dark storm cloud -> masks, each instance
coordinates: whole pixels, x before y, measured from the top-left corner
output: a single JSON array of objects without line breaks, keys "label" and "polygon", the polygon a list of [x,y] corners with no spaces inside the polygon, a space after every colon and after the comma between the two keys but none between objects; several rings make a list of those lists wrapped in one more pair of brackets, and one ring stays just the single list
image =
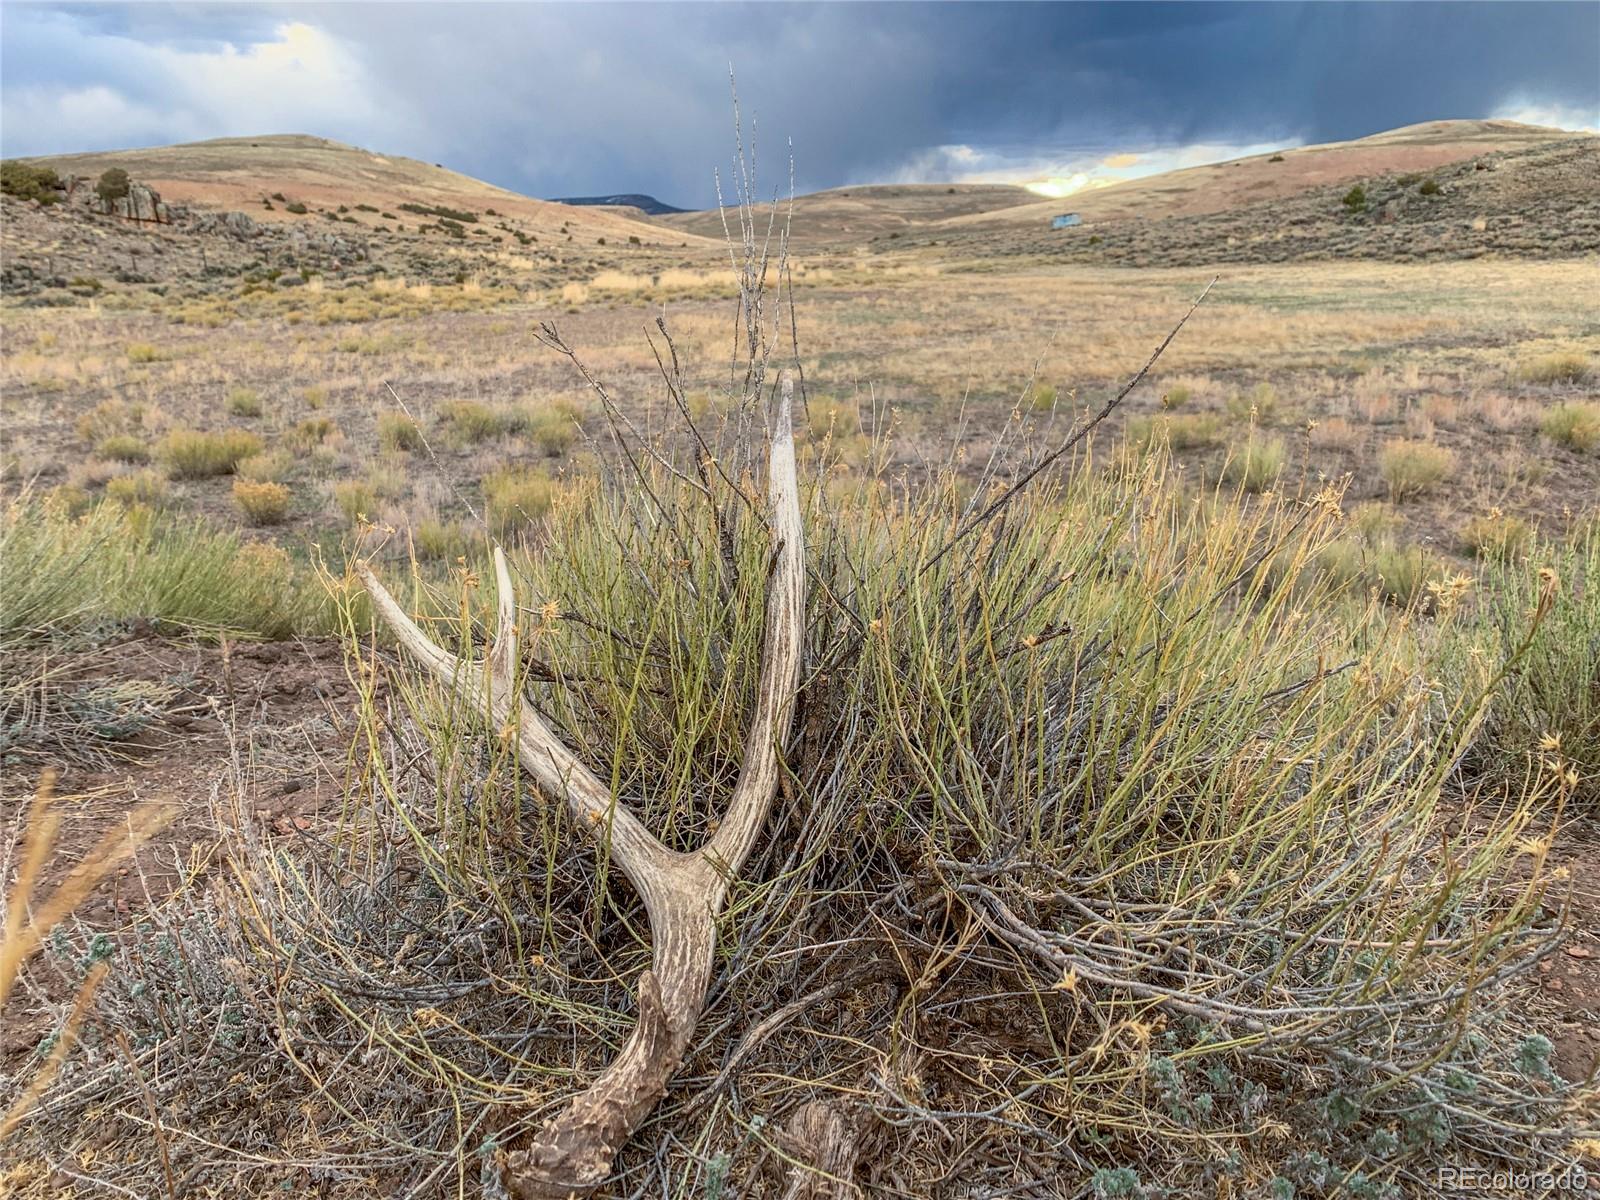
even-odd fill
[{"label": "dark storm cloud", "polygon": [[1600,4],[657,5],[5,6],[4,19],[5,153],[100,148],[120,137],[145,143],[293,129],[425,158],[537,195],[646,190],[681,203],[708,203],[713,166],[728,161],[731,128],[726,71],[734,64],[747,117],[757,115],[768,183],[779,181],[792,138],[801,189],[949,170],[969,146],[979,161],[1071,162],[1116,150],[1348,138],[1426,119],[1487,116],[1520,105],[1592,124],[1600,110]]}]

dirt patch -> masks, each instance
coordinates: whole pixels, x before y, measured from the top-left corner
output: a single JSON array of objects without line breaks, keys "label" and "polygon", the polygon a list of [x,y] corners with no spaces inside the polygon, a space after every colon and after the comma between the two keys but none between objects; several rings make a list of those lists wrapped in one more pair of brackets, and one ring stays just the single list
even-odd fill
[{"label": "dirt patch", "polygon": [[[140,633],[87,651],[73,681],[86,688],[107,681],[155,684],[172,693],[172,703],[135,737],[87,759],[70,749],[29,753],[8,765],[0,796],[7,814],[0,832],[12,860],[24,831],[31,792],[46,768],[59,772],[54,808],[63,819],[35,899],[51,893],[98,843],[142,804],[160,805],[172,820],[97,888],[74,914],[85,930],[114,937],[130,934],[142,915],[181,886],[194,886],[211,874],[220,840],[213,798],[236,782],[244,789],[244,806],[272,837],[290,837],[315,830],[339,808],[355,693],[345,674],[342,648],[337,641],[210,644],[178,642]],[[54,1019],[46,1003],[8,1015],[0,1046],[0,1061],[9,1067],[35,1047]],[[63,998],[70,982],[48,968],[33,972],[44,1001]]]}]

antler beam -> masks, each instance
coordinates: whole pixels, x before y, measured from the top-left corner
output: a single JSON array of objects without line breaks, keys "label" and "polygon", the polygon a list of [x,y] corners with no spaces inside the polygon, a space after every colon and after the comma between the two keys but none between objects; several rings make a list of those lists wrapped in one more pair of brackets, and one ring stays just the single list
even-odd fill
[{"label": "antler beam", "polygon": [[617,1152],[658,1103],[687,1050],[706,1000],[715,951],[715,921],[770,812],[780,777],[780,752],[792,725],[801,668],[806,577],[792,426],[792,382],[786,374],[769,445],[769,518],[775,561],[770,577],[756,705],[732,799],[716,833],[693,853],[668,848],[562,743],[523,696],[515,678],[518,659],[516,604],[505,557],[498,545],[493,552],[498,594],[497,633],[483,661],[463,660],[441,649],[411,618],[365,565],[355,567],[379,614],[407,651],[444,684],[465,694],[482,707],[495,729],[515,722],[519,760],[546,795],[564,800],[577,825],[599,841],[645,903],[652,936],[652,965],[638,980],[638,1022],[616,1058],[593,1083],[539,1130],[527,1146],[506,1156],[505,1183],[518,1200],[563,1200],[587,1194],[607,1180]]}]

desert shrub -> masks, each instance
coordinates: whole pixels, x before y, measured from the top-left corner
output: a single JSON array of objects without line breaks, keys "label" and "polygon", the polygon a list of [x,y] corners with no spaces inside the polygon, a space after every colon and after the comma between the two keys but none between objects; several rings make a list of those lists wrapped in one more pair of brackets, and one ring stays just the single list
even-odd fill
[{"label": "desert shrub", "polygon": [[1231,455],[1223,466],[1223,478],[1246,492],[1262,492],[1273,485],[1281,473],[1287,458],[1287,450],[1282,438],[1251,438],[1241,450]]},{"label": "desert shrub", "polygon": [[1556,443],[1581,452],[1588,452],[1600,448],[1600,404],[1589,402],[1563,403],[1547,411],[1541,419],[1540,426],[1542,433]]},{"label": "desert shrub", "polygon": [[61,201],[64,185],[58,174],[51,168],[24,163],[14,159],[0,162],[0,192],[20,199],[37,201],[45,206]]},{"label": "desert shrub", "polygon": [[94,451],[96,457],[109,460],[130,463],[145,463],[151,458],[150,448],[144,440],[131,434],[116,434],[101,439],[96,445]]},{"label": "desert shrub", "polygon": [[494,407],[478,401],[463,400],[449,402],[440,407],[440,413],[450,437],[459,444],[474,444],[504,435],[524,417],[501,408]]},{"label": "desert shrub", "polygon": [[1454,455],[1446,448],[1432,443],[1392,439],[1383,446],[1379,458],[1380,473],[1389,490],[1391,497],[1397,500],[1422,493],[1430,489],[1445,477],[1454,465]]},{"label": "desert shrub", "polygon": [[235,466],[235,473],[239,478],[253,482],[283,483],[291,477],[294,471],[295,463],[291,455],[282,449],[269,452],[253,454],[239,460]]},{"label": "desert shrub", "polygon": [[1025,398],[1025,407],[1036,412],[1049,412],[1055,410],[1059,393],[1057,387],[1053,384],[1034,382],[1028,389]]},{"label": "desert shrub", "polygon": [[1550,384],[1561,383],[1576,383],[1586,379],[1592,370],[1588,355],[1575,351],[1552,353],[1525,363],[1520,372],[1523,378],[1529,382]]},{"label": "desert shrub", "polygon": [[128,173],[123,168],[110,168],[101,174],[95,185],[95,192],[101,200],[109,203],[118,199],[126,198],[130,194],[131,183]]},{"label": "desert shrub", "polygon": [[1144,448],[1157,446],[1165,442],[1174,452],[1220,445],[1224,439],[1224,425],[1217,415],[1209,413],[1171,414],[1130,418],[1126,426],[1127,436],[1131,443]]},{"label": "desert shrub", "polygon": [[253,433],[239,430],[228,430],[216,433],[179,429],[167,435],[157,446],[157,456],[166,468],[169,476],[175,479],[199,479],[232,473],[240,460],[260,453],[263,447],[261,439]]},{"label": "desert shrub", "polygon": [[143,422],[144,410],[141,405],[131,405],[123,401],[113,399],[101,403],[77,419],[76,426],[77,435],[84,442],[94,445],[111,437],[136,434]]},{"label": "desert shrub", "polygon": [[138,364],[146,364],[160,361],[164,356],[161,350],[153,344],[140,342],[129,344],[126,348],[126,356],[130,362]]},{"label": "desert shrub", "polygon": [[1192,399],[1193,391],[1187,384],[1173,384],[1162,393],[1161,403],[1164,408],[1176,408],[1184,406]]},{"label": "desert shrub", "polygon": [[1404,608],[1429,606],[1430,587],[1443,579],[1445,572],[1437,558],[1420,546],[1386,541],[1378,546],[1373,554],[1371,570],[1374,584],[1384,602]]},{"label": "desert shrub", "polygon": [[287,517],[291,498],[289,489],[284,485],[272,482],[241,479],[234,480],[232,488],[233,500],[247,521],[254,526],[267,526],[281,524]]},{"label": "desert shrub", "polygon": [[1422,182],[1418,190],[1421,195],[1428,196],[1439,195],[1442,189],[1437,180],[1432,177]]},{"label": "desert shrub", "polygon": [[1527,547],[1532,535],[1532,529],[1525,520],[1494,509],[1489,514],[1473,517],[1464,524],[1458,535],[1458,548],[1464,553],[1475,557],[1498,558],[1517,555]]},{"label": "desert shrub", "polygon": [[[1538,543],[1524,556],[1497,556],[1486,560],[1478,584],[1473,622],[1451,630],[1446,643],[1457,676],[1468,674],[1479,661],[1512,663],[1493,698],[1477,761],[1478,768],[1493,777],[1514,779],[1541,765],[1575,773],[1574,798],[1588,815],[1600,815],[1600,522],[1592,518],[1567,541]],[[1541,615],[1530,641],[1529,613]]]},{"label": "desert shrub", "polygon": [[408,414],[387,411],[379,414],[376,419],[376,428],[380,446],[388,452],[415,452],[423,449],[425,444],[422,431]]},{"label": "desert shrub", "polygon": [[304,419],[296,424],[284,437],[284,443],[292,449],[306,451],[319,446],[333,437],[338,428],[336,424],[330,417],[318,416]]},{"label": "desert shrub", "polygon": [[326,404],[328,397],[328,389],[320,385],[314,385],[303,389],[301,394],[303,400],[310,409],[319,410]]},{"label": "desert shrub", "polygon": [[417,560],[425,562],[438,561],[451,561],[468,556],[481,539],[473,531],[459,522],[428,518],[417,523],[412,531],[412,543]]},{"label": "desert shrub", "polygon": [[1362,185],[1356,184],[1347,191],[1342,198],[1342,203],[1347,210],[1353,213],[1364,212],[1368,206],[1368,194]]},{"label": "desert shrub", "polygon": [[165,477],[157,471],[146,469],[118,476],[107,481],[105,488],[106,497],[126,507],[137,505],[155,507],[165,502],[169,493],[169,486]]},{"label": "desert shrub", "polygon": [[1276,388],[1269,382],[1263,381],[1258,383],[1247,393],[1233,393],[1227,401],[1225,407],[1229,417],[1236,421],[1250,421],[1262,424],[1270,424],[1278,414],[1279,398]]},{"label": "desert shrub", "polygon": [[363,480],[345,480],[334,484],[331,490],[333,502],[347,523],[354,525],[363,520],[372,521],[377,517],[381,498],[371,484]]},{"label": "desert shrub", "polygon": [[526,468],[511,466],[496,471],[483,481],[483,492],[489,526],[503,537],[513,536],[542,518],[549,509],[555,494],[555,485],[547,475]]},{"label": "desert shrub", "polygon": [[326,590],[276,547],[242,544],[237,535],[200,520],[140,506],[127,510],[115,503],[99,504],[77,519],[45,505],[12,499],[0,507],[0,561],[29,563],[28,571],[0,570],[0,649],[47,640],[93,626],[135,619],[156,621],[185,632],[278,638],[329,630],[333,611]]},{"label": "desert shrub", "polygon": [[308,211],[307,207],[303,202],[295,201],[285,203],[285,210],[291,214],[300,215],[305,215]]},{"label": "desert shrub", "polygon": [[245,387],[235,387],[228,392],[225,402],[226,409],[231,415],[250,417],[260,416],[263,410],[263,404],[260,395],[255,390]]},{"label": "desert shrub", "polygon": [[576,416],[571,407],[564,404],[556,404],[531,414],[527,431],[544,454],[556,458],[569,450],[577,438]]}]

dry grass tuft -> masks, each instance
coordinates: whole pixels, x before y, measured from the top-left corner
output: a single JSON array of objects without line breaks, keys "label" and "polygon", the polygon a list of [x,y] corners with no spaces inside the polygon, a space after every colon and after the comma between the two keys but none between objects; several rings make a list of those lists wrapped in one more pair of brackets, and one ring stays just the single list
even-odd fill
[{"label": "dry grass tuft", "polygon": [[288,516],[291,494],[288,488],[282,484],[268,481],[255,481],[241,478],[235,480],[232,486],[232,495],[234,502],[249,523],[255,526],[269,526],[281,524]]},{"label": "dry grass tuft", "polygon": [[1428,442],[1393,439],[1383,445],[1379,459],[1380,472],[1392,498],[1397,500],[1417,495],[1432,489],[1444,479],[1454,466],[1455,458],[1450,449]]}]

